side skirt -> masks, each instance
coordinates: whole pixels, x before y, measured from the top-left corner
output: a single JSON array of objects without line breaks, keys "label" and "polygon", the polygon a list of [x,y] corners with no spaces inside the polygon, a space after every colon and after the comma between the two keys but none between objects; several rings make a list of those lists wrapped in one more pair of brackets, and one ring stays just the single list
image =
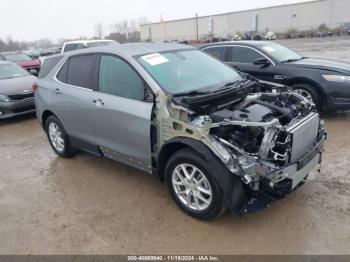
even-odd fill
[{"label": "side skirt", "polygon": [[156,174],[158,173],[154,170],[153,170],[151,166],[144,162],[136,160],[126,156],[107,148],[92,144],[82,140],[75,137],[70,136],[69,138],[72,147],[76,148],[81,150],[99,157],[106,157],[115,161],[120,162],[127,165],[135,168],[150,174]]},{"label": "side skirt", "polygon": [[69,138],[70,140],[71,146],[75,148],[80,149],[86,152],[94,155],[99,157],[103,157],[103,154],[97,145],[92,144],[84,141],[75,137],[70,136]]}]

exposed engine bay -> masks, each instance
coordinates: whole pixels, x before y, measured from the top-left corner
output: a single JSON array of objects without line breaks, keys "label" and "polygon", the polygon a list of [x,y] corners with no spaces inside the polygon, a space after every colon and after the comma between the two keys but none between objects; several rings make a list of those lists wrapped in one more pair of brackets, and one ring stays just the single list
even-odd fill
[{"label": "exposed engine bay", "polygon": [[295,189],[307,177],[309,170],[301,171],[311,160],[320,164],[322,147],[326,134],[318,113],[314,109],[314,105],[301,96],[293,92],[287,87],[278,85],[247,80],[232,88],[223,89],[216,92],[200,95],[174,96],[172,108],[183,111],[189,125],[208,131],[207,145],[218,155],[232,173],[240,176],[243,181],[252,192],[272,191],[281,195],[285,195]]}]

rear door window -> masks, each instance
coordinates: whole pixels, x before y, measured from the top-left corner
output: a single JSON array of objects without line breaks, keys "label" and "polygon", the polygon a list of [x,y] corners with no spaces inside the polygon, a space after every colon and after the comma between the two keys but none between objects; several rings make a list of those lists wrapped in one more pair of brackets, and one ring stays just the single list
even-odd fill
[{"label": "rear door window", "polygon": [[255,60],[259,58],[266,58],[256,51],[252,49],[247,47],[237,46],[233,46],[231,50],[231,57],[230,62],[243,63],[254,63]]},{"label": "rear door window", "polygon": [[89,89],[93,89],[95,85],[96,76],[97,60],[97,55],[93,54],[84,55],[74,56],[69,59],[61,69],[57,76],[57,79],[64,83],[71,85],[85,88]]},{"label": "rear door window", "polygon": [[205,52],[218,59],[222,61],[226,61],[227,56],[227,52],[228,48],[226,47],[212,47],[204,50]]},{"label": "rear door window", "polygon": [[128,63],[122,59],[114,56],[106,55],[101,56],[99,71],[99,91],[103,93],[137,100],[142,101],[144,100],[144,83],[142,79]]}]

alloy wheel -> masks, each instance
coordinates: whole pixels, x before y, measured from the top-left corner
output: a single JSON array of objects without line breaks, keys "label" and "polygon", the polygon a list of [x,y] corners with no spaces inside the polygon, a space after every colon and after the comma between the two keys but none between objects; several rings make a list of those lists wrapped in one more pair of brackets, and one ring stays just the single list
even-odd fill
[{"label": "alloy wheel", "polygon": [[315,103],[311,94],[311,93],[306,90],[302,89],[294,89],[293,91],[298,94],[302,96],[308,100],[310,102],[314,104]]},{"label": "alloy wheel", "polygon": [[193,210],[200,211],[204,210],[208,208],[212,202],[212,197],[213,193],[209,182],[207,178],[202,171],[193,165],[189,164],[179,164],[174,170],[172,174],[172,185],[175,192],[179,200],[187,207]]},{"label": "alloy wheel", "polygon": [[51,121],[48,128],[50,140],[55,149],[59,152],[63,152],[65,147],[63,136],[62,132],[60,128],[56,123],[52,122]]}]

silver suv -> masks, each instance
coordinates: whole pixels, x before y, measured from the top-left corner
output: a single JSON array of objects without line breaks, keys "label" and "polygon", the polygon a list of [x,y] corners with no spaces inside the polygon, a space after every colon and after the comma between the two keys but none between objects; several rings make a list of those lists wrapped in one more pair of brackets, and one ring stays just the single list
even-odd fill
[{"label": "silver suv", "polygon": [[46,60],[40,73],[35,94],[37,117],[42,124],[54,151],[61,157],[69,157],[78,149],[117,160],[131,166],[156,175],[167,184],[173,199],[180,208],[193,217],[204,219],[213,219],[227,210],[242,214],[267,205],[273,200],[285,196],[303,183],[309,174],[321,161],[321,152],[326,134],[318,113],[314,111],[314,106],[300,95],[290,92],[287,87],[259,81],[247,75],[239,73],[212,57],[192,47],[176,44],[139,43],[135,44],[114,45],[77,51],[51,57]]}]

